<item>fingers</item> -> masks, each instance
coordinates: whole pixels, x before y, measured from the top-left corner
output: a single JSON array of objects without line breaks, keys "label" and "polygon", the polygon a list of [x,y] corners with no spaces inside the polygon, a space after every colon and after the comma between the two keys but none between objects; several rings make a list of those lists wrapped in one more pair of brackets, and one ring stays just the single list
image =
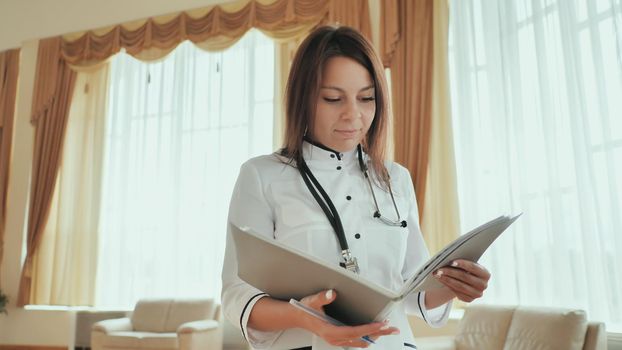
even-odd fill
[{"label": "fingers", "polygon": [[373,341],[382,336],[399,334],[399,328],[388,326],[388,321],[384,322],[378,322],[357,326],[331,326],[326,328],[324,333],[320,335],[323,338],[331,345],[353,347],[366,347],[370,344],[360,338],[365,337]]},{"label": "fingers", "polygon": [[328,291],[323,291],[310,296],[305,297],[301,301],[302,303],[311,307],[318,310],[323,310],[323,306],[329,304],[334,301],[336,297],[336,293],[332,290],[326,290]]},{"label": "fingers", "polygon": [[450,278],[464,285],[466,289],[472,288],[483,292],[487,287],[488,281],[479,277],[466,272],[459,269],[451,269],[443,268],[437,272],[437,276],[443,277]]},{"label": "fingers", "polygon": [[[329,323],[321,321],[315,323],[317,328],[313,332],[320,336],[330,344],[336,346],[362,348],[366,348],[371,344],[361,338],[365,337],[369,340],[374,341],[382,336],[399,334],[399,329],[395,327],[390,327],[387,319],[383,322],[377,322],[356,326],[336,326]],[[332,303],[336,298],[336,292],[332,290],[326,290],[306,297],[301,300],[302,303],[319,311],[323,312],[323,306]]]},{"label": "fingers", "polygon": [[446,276],[441,276],[443,277],[439,277],[440,282],[442,283],[452,291],[459,300],[466,302],[471,302],[476,299],[480,298],[483,294],[483,292],[478,291],[466,285],[451,278]]},{"label": "fingers", "polygon": [[484,293],[475,289],[456,280],[446,276],[443,276],[438,279],[446,286],[455,294],[458,299],[467,302],[471,302],[476,299],[481,297]]},{"label": "fingers", "polygon": [[[368,340],[375,341],[382,336],[389,335],[399,334],[399,329],[387,325],[383,325],[381,330],[371,333],[367,331],[362,331],[363,328],[352,330],[354,328],[362,327],[364,326],[352,327],[334,327],[337,329],[328,332],[322,336],[329,344],[338,346],[359,347],[367,347],[370,343],[361,339],[365,336]],[[378,325],[373,327],[378,329]]]},{"label": "fingers", "polygon": [[489,279],[491,275],[483,266],[473,262],[465,260],[457,260],[452,263],[451,267],[445,267],[440,269],[435,273],[435,277],[446,286],[461,300],[466,302],[470,302],[483,296],[483,292],[487,289]]},{"label": "fingers", "polygon": [[377,332],[368,334],[367,336],[372,340],[376,340],[382,336],[391,335],[395,335],[400,333],[399,329],[395,327],[387,327],[387,328]]},{"label": "fingers", "polygon": [[490,279],[491,275],[489,271],[486,268],[479,264],[468,260],[458,259],[452,263],[452,267],[461,269],[471,274],[479,277],[487,281]]},{"label": "fingers", "polygon": [[381,336],[388,335],[399,334],[399,330],[395,327],[390,327],[387,320],[383,322],[376,322],[368,324],[358,326],[348,327],[340,327],[343,328],[349,328],[342,333],[348,338],[359,338],[365,336],[372,336],[376,338],[376,339]]}]

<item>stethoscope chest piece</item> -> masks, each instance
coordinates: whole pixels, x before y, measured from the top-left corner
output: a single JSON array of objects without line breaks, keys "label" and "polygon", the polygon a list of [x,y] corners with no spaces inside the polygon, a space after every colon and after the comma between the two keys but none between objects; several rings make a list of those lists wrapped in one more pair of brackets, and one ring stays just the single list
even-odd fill
[{"label": "stethoscope chest piece", "polygon": [[349,271],[359,274],[361,272],[360,271],[357,258],[352,256],[352,255],[349,249],[346,249],[341,252],[343,259],[344,257],[344,262],[341,262],[340,265],[341,266]]}]

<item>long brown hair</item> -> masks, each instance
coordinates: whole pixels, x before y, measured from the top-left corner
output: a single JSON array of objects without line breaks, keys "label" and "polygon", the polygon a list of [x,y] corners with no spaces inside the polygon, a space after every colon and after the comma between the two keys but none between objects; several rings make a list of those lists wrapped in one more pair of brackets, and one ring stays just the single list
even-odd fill
[{"label": "long brown hair", "polygon": [[281,154],[297,164],[302,160],[302,148],[303,140],[306,130],[312,130],[315,114],[317,100],[321,84],[322,73],[326,63],[330,58],[340,56],[351,58],[366,68],[372,78],[375,89],[376,112],[371,125],[361,143],[369,157],[374,176],[382,187],[388,183],[388,174],[384,166],[389,106],[387,85],[382,64],[370,41],[357,31],[349,27],[339,27],[323,26],[314,30],[301,44],[297,51],[291,66],[286,89],[286,122],[284,144]]}]

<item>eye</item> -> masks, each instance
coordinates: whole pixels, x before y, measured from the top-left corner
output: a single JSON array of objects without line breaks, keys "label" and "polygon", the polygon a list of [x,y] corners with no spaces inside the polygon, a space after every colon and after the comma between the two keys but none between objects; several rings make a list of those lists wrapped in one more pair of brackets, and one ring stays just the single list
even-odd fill
[{"label": "eye", "polygon": [[323,98],[326,102],[331,103],[339,102],[340,100],[340,98],[333,98],[327,97],[323,97]]},{"label": "eye", "polygon": [[375,96],[365,96],[367,97],[363,97],[360,99],[364,102],[371,102],[375,100]]}]

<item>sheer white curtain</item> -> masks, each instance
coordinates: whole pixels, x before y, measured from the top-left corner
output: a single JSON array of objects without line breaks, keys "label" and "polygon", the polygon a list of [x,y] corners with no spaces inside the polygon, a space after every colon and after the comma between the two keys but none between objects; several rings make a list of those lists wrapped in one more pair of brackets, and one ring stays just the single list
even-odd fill
[{"label": "sheer white curtain", "polygon": [[97,230],[100,214],[103,153],[109,71],[108,62],[93,67],[79,68],[67,121],[62,157],[50,210],[42,240],[34,256],[30,303],[42,305],[64,305],[71,306],[92,305],[94,301],[98,243]]},{"label": "sheer white curtain", "polygon": [[228,202],[240,165],[251,156],[272,152],[274,49],[272,41],[259,32],[251,31],[232,48],[220,53],[203,52],[188,41],[182,44],[163,60],[155,63],[140,62],[125,54],[119,54],[112,60],[106,147],[104,166],[102,210],[96,296],[96,307],[130,307],[141,297],[211,297],[220,299],[220,273],[223,259]]},{"label": "sheer white curtain", "polygon": [[622,16],[620,0],[528,0],[476,1],[452,1],[451,8],[450,62],[454,126],[462,226],[464,231],[496,215],[509,212],[525,212],[509,233],[504,234],[482,261],[493,271],[493,279],[483,302],[578,307],[587,310],[589,318],[605,321],[610,330],[622,331]]}]

